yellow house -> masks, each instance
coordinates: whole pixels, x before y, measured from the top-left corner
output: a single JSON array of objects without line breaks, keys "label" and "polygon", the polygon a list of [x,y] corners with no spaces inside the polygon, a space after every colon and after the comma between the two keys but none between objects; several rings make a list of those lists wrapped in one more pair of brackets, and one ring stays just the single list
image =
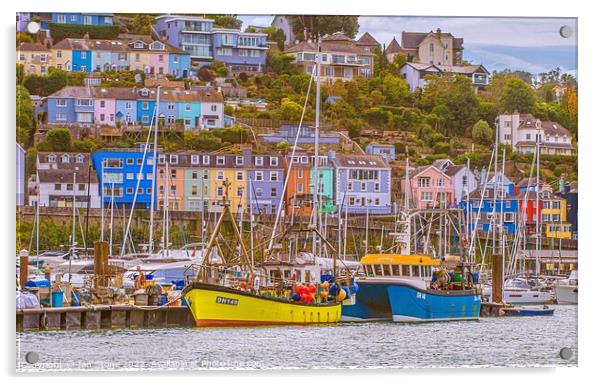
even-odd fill
[{"label": "yellow house", "polygon": [[66,44],[62,44],[59,46],[56,45],[51,48],[51,53],[52,61],[51,65],[55,67],[60,70],[70,72],[72,68],[72,60],[71,62],[72,54],[72,49],[68,48]]},{"label": "yellow house", "polygon": [[142,70],[146,73],[150,73],[151,65],[151,57],[152,53],[148,48],[148,44],[140,40],[136,40],[128,43],[130,54],[130,71],[138,70]]},{"label": "yellow house", "polygon": [[542,199],[542,218],[543,228],[546,237],[553,238],[572,239],[572,233],[571,224],[567,222],[567,206],[566,201],[564,198],[544,192]]},{"label": "yellow house", "polygon": [[208,198],[208,212],[221,212],[222,206],[218,203],[222,201],[226,194],[226,187],[223,182],[228,181],[228,198],[230,202],[230,209],[233,214],[246,212],[247,208],[247,192],[248,172],[244,165],[243,155],[225,154],[223,155],[211,155],[211,165],[209,171],[209,178],[211,182],[211,187]]},{"label": "yellow house", "polygon": [[34,74],[39,75],[45,75],[48,73],[48,69],[51,65],[51,51],[43,45],[38,43],[22,43],[17,49],[17,63],[22,64],[25,75],[30,75]]}]

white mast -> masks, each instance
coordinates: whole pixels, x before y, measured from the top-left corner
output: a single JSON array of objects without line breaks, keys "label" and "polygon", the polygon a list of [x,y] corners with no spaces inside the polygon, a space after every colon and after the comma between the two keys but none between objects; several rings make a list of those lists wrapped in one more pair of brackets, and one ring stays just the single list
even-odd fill
[{"label": "white mast", "polygon": [[[157,156],[158,134],[159,107],[160,99],[160,86],[157,86],[156,91],[155,123],[154,136],[153,153],[152,166],[153,172],[152,170],[151,193],[150,215],[149,234],[149,248],[148,252],[152,253],[153,249],[154,237],[153,230],[154,232],[154,205],[156,173]],[[145,159],[142,160],[145,162]]]},{"label": "white mast", "polygon": [[105,219],[105,214],[104,210],[105,206],[105,190],[104,192],[105,184],[105,178],[104,167],[105,159],[101,159],[101,178],[102,182],[101,191],[101,224],[100,241],[104,241]]},{"label": "white mast", "polygon": [[536,216],[535,221],[536,219],[536,268],[535,272],[538,277],[540,274],[540,262],[541,238],[540,219],[539,221],[540,213],[539,205],[540,183],[539,179],[540,165],[540,140],[541,134],[539,130],[536,136],[536,189],[535,187],[536,199],[535,212]]},{"label": "white mast", "polygon": [[39,258],[39,231],[40,213],[39,209],[40,203],[40,189],[39,178],[37,168],[36,169],[36,179],[38,182],[38,194],[36,208],[36,258],[40,259]]},{"label": "white mast", "polygon": [[[313,201],[313,208],[314,212],[312,218],[312,224],[315,229],[317,229],[319,212],[318,207],[318,166],[319,144],[320,116],[320,97],[321,85],[320,81],[321,61],[321,54],[320,39],[319,37],[317,42],[316,65],[316,102],[314,144],[314,173],[313,182],[314,186]],[[312,253],[315,259],[317,250],[317,237],[315,231],[312,234]]]},{"label": "white mast", "polygon": [[112,183],[111,186],[111,195],[110,208],[111,206],[110,213],[110,226],[109,245],[109,252],[111,256],[112,254],[113,240],[113,222],[114,202],[114,183]]},{"label": "white mast", "polygon": [[494,195],[493,200],[492,214],[492,218],[491,227],[493,232],[492,237],[492,254],[496,254],[496,236],[497,214],[497,206],[496,208],[498,189],[498,185],[499,181],[497,171],[498,152],[499,138],[499,122],[496,118],[495,124],[496,130],[495,136],[494,159],[494,187],[493,191]]},{"label": "white mast", "polygon": [[72,226],[71,243],[71,247],[69,255],[69,269],[68,282],[71,283],[71,276],[72,278],[71,270],[73,255],[75,249],[76,241],[75,243],[76,226],[75,222],[76,206],[76,197],[75,193],[76,185],[76,173],[78,169],[77,166],[73,174],[72,205]]}]

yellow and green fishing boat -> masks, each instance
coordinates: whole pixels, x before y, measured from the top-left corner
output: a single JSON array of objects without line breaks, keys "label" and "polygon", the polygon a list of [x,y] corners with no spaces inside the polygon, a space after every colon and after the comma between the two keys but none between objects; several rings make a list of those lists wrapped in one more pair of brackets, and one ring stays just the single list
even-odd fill
[{"label": "yellow and green fishing boat", "polygon": [[[334,291],[330,294],[327,287],[323,293],[312,284],[310,292],[308,287],[294,283],[286,288],[282,286],[278,288],[261,286],[259,274],[244,246],[243,240],[229,207],[230,205],[226,194],[220,204],[223,208],[206,248],[202,262],[195,279],[184,288],[182,294],[193,316],[197,326],[241,326],[264,325],[295,325],[335,323],[341,319],[341,303],[346,293],[339,286],[333,287]],[[221,225],[227,216],[230,220],[236,239],[237,246],[226,245],[223,249],[217,242]],[[222,255],[218,264],[209,257],[213,249],[218,251],[224,249],[233,250],[239,246],[240,256],[227,258]],[[228,192],[229,183],[227,179],[223,184]],[[295,295],[295,289],[302,289],[306,291],[298,291]]]},{"label": "yellow and green fishing boat", "polygon": [[341,317],[341,303],[306,304],[295,302],[291,302],[288,298],[257,294],[223,286],[197,282],[193,282],[184,289],[183,295],[191,311],[197,326],[237,326],[322,324],[338,322]]}]

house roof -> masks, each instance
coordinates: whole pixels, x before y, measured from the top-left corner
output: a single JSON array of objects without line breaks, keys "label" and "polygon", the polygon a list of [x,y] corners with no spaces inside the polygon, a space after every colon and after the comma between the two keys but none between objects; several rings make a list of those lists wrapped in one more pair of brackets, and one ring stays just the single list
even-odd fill
[{"label": "house roof", "polygon": [[[570,132],[564,127],[560,123],[551,121],[541,121],[541,127],[546,135],[554,136],[558,135],[559,136],[570,136]],[[530,114],[519,114],[519,124],[518,129],[536,129],[538,119]]]},{"label": "house roof", "polygon": [[22,43],[18,46],[17,50],[19,51],[36,52],[48,52],[49,50],[47,47],[41,44],[37,43]]},{"label": "house roof", "polygon": [[[90,183],[97,183],[98,181],[96,173],[92,171],[88,177],[88,173],[90,158],[90,154],[86,153],[66,152],[41,152],[37,154],[37,160],[38,164],[47,164],[49,168],[42,168],[38,167],[37,173],[41,183],[72,183],[74,172],[76,175],[76,183],[87,183],[89,177]],[[53,162],[49,162],[49,155],[54,155],[57,159]],[[83,156],[83,160],[80,164],[76,162],[77,156]],[[69,162],[63,162],[63,155],[69,155]]]},{"label": "house roof", "polygon": [[[432,35],[437,36],[437,32],[410,32],[402,31],[401,38],[401,47],[408,49],[417,49],[420,44],[427,36]],[[439,32],[441,37],[451,37],[452,39],[453,49],[462,49],[463,42],[463,38],[454,38],[451,33],[445,33]]]},{"label": "house roof", "polygon": [[[70,86],[62,89],[49,96],[49,98],[77,98],[81,99],[86,98],[119,99],[126,100],[156,100],[156,90],[152,88],[146,88],[149,93],[145,96],[140,93],[145,88],[138,88],[134,87],[130,88],[116,87],[105,88],[99,87],[80,87]],[[160,101],[189,102],[223,103],[223,96],[216,91],[211,90],[197,91],[185,90],[177,88],[161,88]]]},{"label": "house roof", "polygon": [[469,168],[468,170],[465,165],[451,165],[445,170],[445,174],[451,177],[457,174],[462,171],[467,171],[467,172],[472,174],[472,172]]},{"label": "house roof", "polygon": [[[160,51],[150,49],[150,44],[157,40],[150,39],[148,36],[140,35],[129,35],[123,40],[113,40],[91,39],[80,38],[82,39],[68,38],[64,39],[52,46],[53,49],[61,49],[82,50],[87,51],[92,50],[103,51],[120,52],[143,51],[160,52]],[[166,43],[159,41],[160,43],[164,45],[166,52],[170,53],[189,54],[185,51],[181,50]],[[143,48],[134,48],[133,43],[137,41],[143,42]]]},{"label": "house roof", "polygon": [[360,45],[375,46],[380,46],[380,44],[369,32],[365,32],[356,42],[356,44]]},{"label": "house roof", "polygon": [[382,156],[376,155],[369,155],[347,154],[336,154],[336,156],[332,159],[335,167],[365,168],[376,168],[380,169],[384,168],[389,169],[390,167],[386,162]]},{"label": "house roof", "polygon": [[489,71],[482,65],[453,66],[442,65],[438,65],[427,63],[419,63],[409,62],[404,64],[404,66],[409,66],[419,71],[424,71],[431,68],[436,70],[432,72],[448,72],[458,74],[470,75],[479,72],[489,74]]},{"label": "house roof", "polygon": [[390,43],[389,43],[385,49],[385,54],[392,54],[404,52],[401,47],[397,41],[395,37],[394,37]]},{"label": "house roof", "polygon": [[442,175],[448,177],[449,179],[449,176],[445,174],[442,170],[433,165],[427,165],[425,166],[421,166],[414,169],[409,172],[409,175],[410,179],[415,177],[432,168]]},{"label": "house roof", "polygon": [[[346,36],[341,34],[336,36],[324,37],[321,44],[322,52],[331,52],[350,53],[358,55],[373,55],[373,54],[365,51],[358,47],[354,41]],[[303,41],[285,50],[285,53],[310,52],[318,52],[317,43],[308,41]]]}]

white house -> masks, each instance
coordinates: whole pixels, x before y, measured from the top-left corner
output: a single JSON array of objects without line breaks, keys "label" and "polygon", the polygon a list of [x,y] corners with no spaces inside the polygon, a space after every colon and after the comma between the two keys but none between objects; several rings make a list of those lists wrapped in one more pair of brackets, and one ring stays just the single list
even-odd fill
[{"label": "white house", "polygon": [[511,145],[513,150],[522,153],[534,153],[536,148],[536,140],[540,137],[540,153],[554,155],[574,155],[576,151],[572,144],[572,140],[570,132],[557,122],[543,121],[537,119],[530,114],[522,114],[515,112],[512,114],[507,114],[499,115],[496,120],[498,125],[499,143],[504,144]]},{"label": "white house", "polygon": [[30,195],[30,205],[34,205],[38,201],[40,206],[57,207],[72,207],[74,196],[76,207],[86,207],[88,199],[88,182],[89,186],[90,208],[100,208],[99,184],[95,171],[89,167],[90,159],[90,154],[59,152],[49,152],[47,153],[38,153],[36,164],[37,166],[35,182],[36,186],[35,193]]},{"label": "white house", "polygon": [[481,89],[489,83],[490,78],[490,74],[484,66],[480,65],[456,66],[408,62],[401,67],[400,72],[408,84],[410,91],[413,92],[418,88],[424,89],[428,81],[423,78],[428,75],[440,75],[444,73],[451,73],[457,76],[467,76],[471,81],[475,92]]},{"label": "white house", "polygon": [[295,41],[295,37],[293,31],[292,24],[288,21],[288,16],[280,15],[276,15],[272,21],[271,26],[284,32],[285,38],[284,44],[287,46],[293,44]]}]

